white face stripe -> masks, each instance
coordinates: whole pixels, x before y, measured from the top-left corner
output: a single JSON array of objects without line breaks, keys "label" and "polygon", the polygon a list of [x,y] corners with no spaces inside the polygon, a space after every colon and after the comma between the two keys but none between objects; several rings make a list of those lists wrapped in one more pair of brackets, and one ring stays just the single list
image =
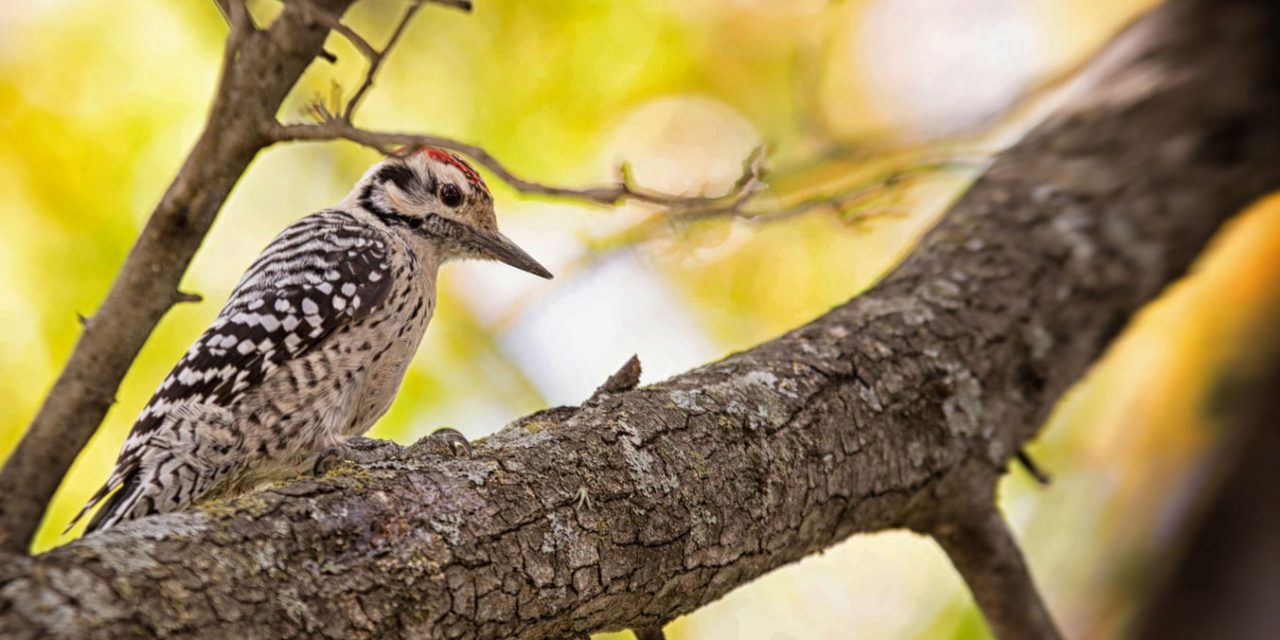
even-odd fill
[{"label": "white face stripe", "polygon": [[463,170],[451,163],[437,160],[430,157],[425,153],[419,152],[413,154],[407,158],[407,162],[415,171],[430,175],[437,184],[451,183],[460,188],[468,196],[474,195],[483,190],[482,186],[474,184]]}]

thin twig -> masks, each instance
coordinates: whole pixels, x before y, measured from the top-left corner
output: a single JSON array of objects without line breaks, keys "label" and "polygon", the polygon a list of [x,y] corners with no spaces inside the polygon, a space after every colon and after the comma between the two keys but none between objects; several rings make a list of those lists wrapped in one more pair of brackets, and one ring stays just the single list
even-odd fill
[{"label": "thin twig", "polygon": [[761,210],[752,211],[745,208],[746,200],[736,203],[732,206],[708,208],[681,212],[680,221],[700,221],[715,218],[729,217],[752,222],[770,222],[802,216],[816,210],[827,210],[837,215],[842,215],[869,200],[896,193],[898,188],[908,186],[910,180],[919,176],[932,174],[964,165],[949,159],[924,161],[904,168],[895,169],[883,175],[874,178],[856,188],[805,199],[789,206],[778,207],[771,206]]},{"label": "thin twig", "polygon": [[1025,449],[1018,449],[1015,455],[1016,459],[1032,477],[1040,484],[1047,487],[1051,482],[1051,477],[1041,469],[1041,468],[1027,452]]},{"label": "thin twig", "polygon": [[348,123],[352,122],[355,112],[363,98],[371,88],[377,73],[388,54],[402,35],[413,18],[422,7],[422,3],[415,1],[408,6],[395,27],[386,45],[369,60],[369,65],[361,84],[348,102],[341,118]]},{"label": "thin twig", "polygon": [[691,209],[739,203],[746,194],[753,193],[761,183],[763,170],[759,152],[753,153],[745,163],[744,175],[724,194],[709,196],[688,196],[643,189],[636,186],[625,176],[614,185],[580,188],[572,188],[547,185],[518,176],[481,147],[440,136],[391,132],[379,132],[359,128],[340,118],[329,117],[326,121],[315,124],[300,124],[278,125],[267,132],[273,142],[347,140],[385,153],[389,149],[399,147],[415,148],[430,146],[444,148],[464,154],[495,174],[503,181],[522,194],[566,198],[599,205],[612,206],[631,200],[659,206]]},{"label": "thin twig", "polygon": [[237,25],[247,25],[250,30],[256,30],[257,26],[251,15],[249,15],[244,4],[244,0],[214,0],[215,5],[227,23],[228,27],[235,29]]},{"label": "thin twig", "polygon": [[326,116],[325,120],[335,120],[351,123],[360,103],[372,87],[378,72],[393,48],[405,32],[409,24],[422,6],[428,2],[467,11],[473,9],[470,0],[414,0],[409,4],[394,28],[386,44],[381,50],[377,49],[362,35],[325,10],[307,1],[299,2],[293,1],[300,7],[307,19],[330,29],[350,42],[369,63],[360,85],[342,110],[338,111],[336,106],[332,108],[312,105],[308,109],[313,112],[323,109]]},{"label": "thin twig", "polygon": [[311,2],[305,1],[301,2],[295,2],[302,10],[305,17],[310,21],[328,28],[350,42],[366,59],[372,62],[381,55],[366,39],[357,32],[326,11]]},{"label": "thin twig", "polygon": [[819,211],[829,211],[839,216],[846,222],[862,222],[871,218],[883,216],[897,209],[883,207],[871,208],[866,205],[878,198],[894,196],[899,190],[910,186],[913,179],[962,165],[950,160],[929,160],[894,170],[882,175],[817,196],[803,199],[788,205],[780,204],[788,198],[775,196],[766,201],[755,201],[750,208],[746,199],[734,201],[725,206],[678,209],[649,216],[609,236],[595,241],[593,245],[602,250],[622,248],[644,241],[677,224],[701,222],[719,218],[730,218],[753,224],[765,224],[793,218]]}]

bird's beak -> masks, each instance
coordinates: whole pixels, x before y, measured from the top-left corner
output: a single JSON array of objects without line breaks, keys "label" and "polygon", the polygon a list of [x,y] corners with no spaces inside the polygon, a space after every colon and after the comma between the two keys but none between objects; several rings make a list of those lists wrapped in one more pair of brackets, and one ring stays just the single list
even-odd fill
[{"label": "bird's beak", "polygon": [[546,279],[553,279],[553,274],[508,238],[497,232],[474,231],[471,239],[487,254],[494,259],[521,270]]}]

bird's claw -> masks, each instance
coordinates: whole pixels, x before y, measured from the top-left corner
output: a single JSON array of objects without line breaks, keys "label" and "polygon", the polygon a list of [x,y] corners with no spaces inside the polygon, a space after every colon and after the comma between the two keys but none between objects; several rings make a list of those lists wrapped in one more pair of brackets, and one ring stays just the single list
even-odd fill
[{"label": "bird's claw", "polygon": [[456,457],[470,457],[473,451],[470,443],[463,434],[454,429],[446,427],[437,430],[420,440],[415,446],[426,446],[435,452],[447,454]]},{"label": "bird's claw", "polygon": [[391,441],[374,439],[356,436],[348,438],[339,445],[325,449],[318,454],[313,465],[313,475],[320,476],[347,463],[364,465],[385,460],[394,452],[399,450],[400,446]]},{"label": "bird's claw", "polygon": [[347,455],[347,450],[341,447],[331,447],[322,451],[317,455],[312,468],[312,476],[322,476],[345,463],[352,461]]},{"label": "bird's claw", "polygon": [[[401,446],[392,441],[358,437],[350,437],[341,444],[324,450],[317,455],[312,469],[313,475],[320,476],[345,464],[368,465],[394,458],[403,452]],[[415,443],[414,448],[427,447],[430,452],[460,457],[469,457],[472,452],[471,443],[458,431],[451,428],[441,428]]]}]

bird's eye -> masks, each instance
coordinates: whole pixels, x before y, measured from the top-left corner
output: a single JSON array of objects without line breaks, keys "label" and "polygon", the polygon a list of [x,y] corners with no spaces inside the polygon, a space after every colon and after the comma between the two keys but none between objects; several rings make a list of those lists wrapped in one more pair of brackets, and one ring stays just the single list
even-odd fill
[{"label": "bird's eye", "polygon": [[439,196],[442,202],[447,206],[454,208],[460,205],[463,200],[463,196],[458,187],[450,183],[445,183],[440,187]]}]

